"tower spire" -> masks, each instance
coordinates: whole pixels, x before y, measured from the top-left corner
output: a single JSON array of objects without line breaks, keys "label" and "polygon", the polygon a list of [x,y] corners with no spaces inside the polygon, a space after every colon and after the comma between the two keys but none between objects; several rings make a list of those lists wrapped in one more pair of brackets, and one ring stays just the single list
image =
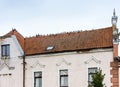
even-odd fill
[{"label": "tower spire", "polygon": [[115,7],[113,11],[113,16],[115,16],[116,15],[115,11]]},{"label": "tower spire", "polygon": [[115,9],[114,7],[113,14],[111,21],[113,29],[117,29],[116,28],[118,17],[116,15]]}]

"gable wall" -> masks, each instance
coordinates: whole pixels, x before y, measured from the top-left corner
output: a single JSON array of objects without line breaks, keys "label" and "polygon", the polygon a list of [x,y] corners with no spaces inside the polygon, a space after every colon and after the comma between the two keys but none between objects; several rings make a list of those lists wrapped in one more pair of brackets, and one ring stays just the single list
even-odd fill
[{"label": "gable wall", "polygon": [[16,38],[10,37],[7,38],[3,39],[1,43],[0,41],[0,45],[10,44],[10,58],[8,59],[1,59],[1,45],[0,48],[0,87],[22,87],[22,79],[23,81],[22,76],[23,76],[22,73],[22,69],[23,71],[22,66],[22,59],[21,59],[18,57],[23,55],[21,53],[18,49],[19,46],[16,44],[15,39]]}]

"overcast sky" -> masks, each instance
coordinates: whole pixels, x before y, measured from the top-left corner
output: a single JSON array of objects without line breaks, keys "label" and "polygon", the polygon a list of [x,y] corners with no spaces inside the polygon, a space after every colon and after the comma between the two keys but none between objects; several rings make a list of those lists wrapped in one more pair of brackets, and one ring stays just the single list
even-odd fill
[{"label": "overcast sky", "polygon": [[52,34],[56,33],[73,31],[84,30],[89,30],[94,29],[107,27],[111,26],[111,16],[113,15],[113,11],[114,7],[116,10],[116,14],[118,17],[118,28],[120,28],[120,19],[119,21],[120,13],[120,0],[0,0],[0,35],[1,37],[4,33],[5,34],[14,28],[16,28],[18,32],[20,32],[23,36],[27,37],[36,35],[37,34]]}]

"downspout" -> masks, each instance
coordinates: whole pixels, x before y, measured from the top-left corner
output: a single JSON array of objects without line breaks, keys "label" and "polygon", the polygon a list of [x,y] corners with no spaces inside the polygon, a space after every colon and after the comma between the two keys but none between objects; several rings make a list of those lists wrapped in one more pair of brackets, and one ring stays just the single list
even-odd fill
[{"label": "downspout", "polygon": [[25,64],[26,66],[25,58],[25,54],[24,52],[23,59],[23,87],[25,87],[25,69],[26,71],[25,67],[26,69]]},{"label": "downspout", "polygon": [[25,81],[26,73],[26,66],[25,68],[26,64],[25,57],[26,56],[25,49],[25,38],[24,41],[24,49],[23,62],[23,87],[25,87],[26,79]]}]

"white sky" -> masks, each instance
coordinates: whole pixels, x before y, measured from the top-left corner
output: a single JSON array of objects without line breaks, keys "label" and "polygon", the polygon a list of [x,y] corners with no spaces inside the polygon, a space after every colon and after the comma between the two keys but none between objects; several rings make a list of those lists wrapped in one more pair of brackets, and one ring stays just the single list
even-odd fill
[{"label": "white sky", "polygon": [[[116,11],[116,15],[117,15],[119,19],[120,15],[120,0],[0,0],[0,36],[4,35],[5,34],[14,28],[16,28],[22,35],[26,37],[33,36],[37,34],[51,34],[65,32],[73,31],[84,30],[94,29],[107,27],[111,26],[111,17],[113,14],[113,10],[115,7]],[[118,18],[118,28],[120,28],[120,21]]]}]

